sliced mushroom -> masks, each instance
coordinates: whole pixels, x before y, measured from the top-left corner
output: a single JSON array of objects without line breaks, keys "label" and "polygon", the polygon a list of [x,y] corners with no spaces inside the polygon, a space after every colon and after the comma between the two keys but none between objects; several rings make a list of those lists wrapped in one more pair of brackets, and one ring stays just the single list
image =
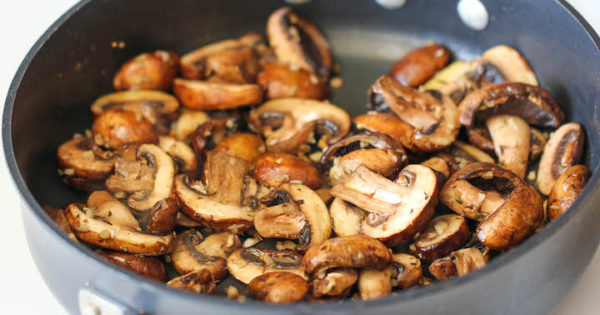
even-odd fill
[{"label": "sliced mushroom", "polygon": [[179,101],[173,96],[164,92],[159,91],[141,90],[133,90],[131,91],[123,91],[104,95],[94,101],[91,106],[91,110],[94,116],[98,117],[105,111],[112,109],[120,109],[130,111],[134,113],[136,118],[143,117],[151,123],[156,124],[161,117],[169,117],[175,113],[179,107]]},{"label": "sliced mushroom", "polygon": [[252,247],[239,249],[233,252],[227,260],[227,267],[232,276],[243,283],[248,284],[256,277],[269,272],[279,271],[290,272],[300,276],[305,279],[307,279],[306,275],[302,266],[302,256],[294,252],[286,250],[281,251],[277,251],[255,248]]},{"label": "sliced mushroom", "polygon": [[58,227],[62,231],[72,240],[77,241],[77,239],[70,226],[66,218],[62,209],[55,208],[44,204],[43,209],[46,213]]},{"label": "sliced mushroom", "polygon": [[361,223],[367,215],[367,212],[339,198],[335,198],[330,206],[330,215],[333,229],[338,236],[346,236],[360,234],[361,228]]},{"label": "sliced mushroom", "polygon": [[312,295],[316,298],[343,298],[349,295],[353,285],[358,281],[358,272],[356,269],[348,268],[333,268],[335,269],[330,269],[319,275],[311,281]]},{"label": "sliced mushroom", "polygon": [[326,82],[323,78],[309,71],[302,69],[292,69],[290,65],[280,64],[268,64],[263,66],[263,71],[258,75],[257,82],[266,90],[265,99],[273,99],[295,97],[300,98],[322,100],[327,98],[329,94]]},{"label": "sliced mushroom", "polygon": [[439,70],[445,67],[450,58],[450,53],[444,46],[433,43],[428,45],[412,50],[399,60],[391,67],[389,75],[399,82],[403,85],[413,87],[417,87],[425,82],[435,74]]},{"label": "sliced mushroom", "polygon": [[329,45],[325,38],[313,24],[307,20],[298,16],[288,7],[283,7],[272,13],[267,22],[267,34],[270,44],[273,48],[279,62],[310,71],[319,75],[324,78],[328,77],[333,63]]},{"label": "sliced mushroom", "polygon": [[128,207],[115,198],[109,193],[106,191],[95,191],[87,198],[87,207],[93,211],[94,216],[102,219],[110,224],[126,227],[139,231],[142,230],[138,221]]},{"label": "sliced mushroom", "polygon": [[[92,213],[88,213],[83,211],[80,205],[74,204],[70,204],[65,209],[65,214],[73,231],[78,239],[101,247],[131,253],[153,256],[167,254],[173,251],[173,243],[174,237],[170,234],[164,236],[147,234],[128,227],[110,224],[103,219],[94,217]],[[119,211],[115,207],[114,212]]]},{"label": "sliced mushroom", "polygon": [[461,168],[468,164],[476,162],[480,162],[495,163],[494,159],[489,155],[476,147],[461,141],[457,141],[445,151],[449,154],[452,159],[452,163],[449,164],[453,166],[454,172]]},{"label": "sliced mushroom", "polygon": [[113,82],[114,90],[168,90],[177,73],[179,62],[179,56],[173,51],[158,50],[153,52],[140,54],[132,58],[122,65],[116,73]]},{"label": "sliced mushroom", "polygon": [[579,162],[583,153],[584,133],[582,126],[576,123],[567,123],[556,130],[550,137],[544,148],[544,150],[540,160],[537,177],[537,185],[540,192],[545,195],[548,195],[557,179],[565,170]]},{"label": "sliced mushroom", "polygon": [[438,280],[445,280],[454,276],[463,276],[473,271],[485,267],[489,256],[483,254],[479,249],[472,247],[456,251],[446,257],[438,259],[431,264],[429,268],[430,273]]},{"label": "sliced mushroom", "polygon": [[411,135],[413,128],[409,125],[401,120],[397,115],[390,113],[370,111],[366,114],[358,116],[352,119],[358,130],[367,130],[382,133],[387,135],[399,142],[404,146],[410,145],[411,139]]},{"label": "sliced mushroom", "polygon": [[248,133],[236,133],[229,136],[220,141],[216,146],[214,150],[216,152],[221,152],[244,159],[250,162],[254,162],[260,155],[266,151],[265,145],[260,136]]},{"label": "sliced mushroom", "polygon": [[192,272],[172,279],[166,283],[166,286],[176,289],[184,290],[199,294],[212,294],[215,292],[216,284],[209,271],[203,269],[201,270]]},{"label": "sliced mushroom", "polygon": [[114,152],[102,150],[99,146],[97,146],[91,138],[80,137],[69,140],[60,146],[57,151],[58,162],[63,171],[66,180],[77,188],[84,190],[95,190],[104,186],[104,181],[112,172],[118,155]]},{"label": "sliced mushroom", "polygon": [[452,252],[461,248],[471,240],[471,235],[467,221],[463,216],[452,214],[445,214],[437,217],[430,221],[428,226],[417,238],[414,244],[416,255],[423,261],[428,263],[438,258],[446,256]]},{"label": "sliced mushroom", "polygon": [[[519,52],[513,48],[505,45],[499,45],[488,49],[484,52],[480,58],[480,61],[484,67],[493,67],[503,79],[502,81],[523,83],[531,85],[538,85],[538,82],[534,73],[527,62]],[[495,81],[488,77],[488,81]]]},{"label": "sliced mushroom", "polygon": [[257,75],[261,69],[258,55],[254,46],[263,41],[262,35],[252,34],[247,34],[238,39],[230,39],[207,45],[184,55],[181,59],[181,72],[184,77],[190,79],[209,79],[213,81],[236,83],[250,83],[255,81]]},{"label": "sliced mushroom", "polygon": [[389,107],[395,114],[399,116],[402,122],[408,125],[400,127],[407,134],[399,138],[403,145],[411,150],[428,152],[437,151],[449,146],[455,141],[459,131],[458,112],[455,104],[449,97],[437,92],[421,92],[415,89],[403,85],[388,76],[382,76],[372,86],[369,91],[369,105],[371,109],[381,110]]},{"label": "sliced mushroom", "polygon": [[235,108],[243,106],[257,105],[262,101],[263,91],[260,85],[254,84],[238,84],[210,82],[195,80],[190,80],[175,78],[173,86],[173,92],[181,103],[187,108],[195,110],[223,110]]},{"label": "sliced mushroom", "polygon": [[422,270],[421,261],[417,257],[407,254],[399,253],[394,255],[393,253],[391,265],[392,269],[391,278],[391,283],[393,287],[400,287],[403,289],[407,289],[417,285],[422,278]]},{"label": "sliced mushroom", "polygon": [[530,128],[531,135],[530,139],[530,152],[529,161],[532,162],[536,161],[540,157],[543,152],[544,147],[548,139],[547,133],[543,133],[537,129],[533,128]]},{"label": "sliced mushroom", "polygon": [[256,214],[254,220],[254,226],[257,232],[264,238],[274,238],[297,239],[301,236],[302,231],[306,224],[306,219],[294,201],[272,206],[259,210]]},{"label": "sliced mushroom", "polygon": [[371,213],[361,222],[361,232],[369,236],[383,241],[389,246],[394,246],[411,240],[414,235],[423,229],[434,214],[439,189],[437,176],[433,170],[425,166],[413,164],[404,168],[395,181],[391,181],[360,166],[346,182],[333,186],[332,195],[351,203]]},{"label": "sliced mushroom", "polygon": [[197,228],[202,226],[197,222],[193,220],[186,215],[181,212],[178,212],[176,218],[176,226],[187,228]]},{"label": "sliced mushroom", "polygon": [[139,219],[139,221],[145,232],[162,234],[170,232],[175,228],[178,210],[178,206],[175,200],[171,198],[167,198],[157,202],[149,211],[143,212]]},{"label": "sliced mushroom", "polygon": [[494,144],[494,148],[498,159],[498,164],[518,175],[523,179],[526,173],[530,154],[530,128],[526,121],[520,117],[512,115],[498,115],[488,119],[486,123]]},{"label": "sliced mushroom", "polygon": [[129,196],[127,203],[131,208],[141,211],[149,210],[158,202],[171,196],[175,172],[174,163],[170,156],[157,146],[150,144],[142,144],[137,150],[138,162],[130,162],[120,159],[115,167],[115,175],[113,175],[105,182],[110,191],[125,191],[133,194]]},{"label": "sliced mushroom", "polygon": [[166,277],[166,273],[164,265],[160,259],[152,257],[144,257],[142,256],[98,249],[96,253],[106,260],[137,273],[145,277],[159,281],[164,281]]},{"label": "sliced mushroom", "polygon": [[444,180],[450,177],[451,171],[449,167],[447,162],[443,159],[439,157],[434,156],[420,163],[421,165],[426,166],[430,168],[436,172],[442,175]]},{"label": "sliced mushroom", "polygon": [[318,170],[307,162],[293,155],[279,152],[267,152],[258,157],[254,164],[254,178],[260,183],[273,187],[278,187],[285,183],[301,183],[313,189],[317,189],[323,185],[323,180]]},{"label": "sliced mushroom", "polygon": [[185,142],[177,140],[173,137],[167,136],[159,136],[159,142],[158,144],[160,148],[171,156],[178,167],[178,170],[182,172],[194,172],[197,168],[197,159],[195,154],[193,150]]},{"label": "sliced mushroom", "polygon": [[390,251],[384,244],[377,240],[364,235],[351,235],[349,236],[337,237],[329,239],[318,245],[310,247],[303,257],[302,264],[304,269],[308,275],[313,275],[317,278],[324,272],[330,269],[337,268],[372,268],[380,270],[386,268],[390,263],[393,256]]},{"label": "sliced mushroom", "polygon": [[182,109],[180,114],[178,118],[171,125],[171,129],[174,135],[178,140],[183,141],[189,138],[199,126],[209,121],[210,118],[208,114],[203,111],[198,111],[186,109]]},{"label": "sliced mushroom", "polygon": [[590,176],[590,170],[584,165],[574,165],[565,170],[558,178],[554,184],[548,196],[547,208],[549,221],[553,221],[568,210],[576,200],[581,193]]},{"label": "sliced mushroom", "polygon": [[174,249],[171,255],[173,265],[179,274],[183,274],[204,269],[209,270],[215,280],[221,280],[226,274],[226,259],[232,252],[241,247],[241,243],[237,235],[227,232],[213,234],[204,239],[202,235],[195,230],[187,230],[177,236]]},{"label": "sliced mushroom", "polygon": [[328,103],[312,100],[293,98],[285,98],[269,101],[252,111],[249,118],[249,124],[266,137],[266,144],[269,151],[274,151],[295,153],[301,145],[308,141],[313,130],[322,135],[320,140],[325,146],[336,142],[348,133],[351,123],[348,113],[336,106]]},{"label": "sliced mushroom", "polygon": [[392,290],[391,280],[392,272],[392,267],[390,266],[382,270],[367,268],[361,270],[358,280],[358,290],[362,300],[371,300],[380,298],[389,295]]},{"label": "sliced mushroom", "polygon": [[[440,194],[440,201],[451,209],[460,214],[464,214],[469,217],[468,213],[478,214],[474,218],[482,221],[477,228],[476,236],[483,244],[492,249],[503,249],[518,244],[532,234],[544,219],[544,213],[541,196],[536,190],[519,177],[497,165],[479,162],[467,165],[455,173],[444,186]],[[489,214],[481,211],[482,203],[491,197],[492,205]],[[465,208],[470,208],[470,212],[465,212]],[[465,206],[464,203],[471,204],[473,206]],[[464,197],[470,195],[472,200]]]},{"label": "sliced mushroom", "polygon": [[462,60],[458,60],[443,68],[423,85],[423,90],[436,90],[450,97],[456,104],[460,103],[466,94],[475,89],[479,88],[480,85],[477,73],[481,67],[480,63],[478,61]]},{"label": "sliced mushroom", "polygon": [[248,285],[247,291],[250,296],[256,299],[275,304],[284,304],[297,302],[303,299],[309,289],[309,283],[302,277],[293,273],[282,271],[276,271],[272,272],[268,272],[254,278]]},{"label": "sliced mushroom", "polygon": [[95,119],[91,129],[94,134],[94,140],[98,145],[113,149],[118,149],[127,144],[157,143],[158,139],[157,135],[152,124],[142,116],[136,117],[136,113],[122,109],[111,109],[103,112]]}]

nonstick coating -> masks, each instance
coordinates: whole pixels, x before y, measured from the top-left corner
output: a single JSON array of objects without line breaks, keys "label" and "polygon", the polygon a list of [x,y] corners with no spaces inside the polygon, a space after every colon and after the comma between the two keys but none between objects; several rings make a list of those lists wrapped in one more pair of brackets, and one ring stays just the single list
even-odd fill
[{"label": "nonstick coating", "polygon": [[[334,54],[341,65],[344,85],[333,93],[332,102],[347,109],[353,116],[365,112],[366,91],[373,81],[388,70],[391,63],[411,49],[431,40],[444,44],[454,52],[456,58],[470,58],[496,44],[506,44],[517,48],[524,54],[537,74],[542,86],[550,90],[566,112],[569,119],[583,124],[587,130],[586,161],[594,174],[574,209],[520,246],[493,260],[484,270],[428,287],[414,289],[373,302],[347,302],[323,305],[268,306],[250,301],[241,306],[222,297],[198,296],[166,289],[160,285],[97,259],[89,249],[71,242],[54,227],[39,206],[43,204],[59,207],[86,197],[67,188],[56,174],[56,147],[77,132],[81,132],[91,125],[90,104],[98,96],[111,91],[112,76],[119,64],[139,52],[157,49],[172,49],[184,53],[208,43],[238,36],[251,31],[263,32],[268,14],[285,3],[277,0],[249,1],[224,0],[212,1],[172,0],[99,0],[82,2],[72,9],[44,34],[25,59],[9,90],[3,123],[3,134],[8,163],[24,201],[24,220],[31,252],[44,278],[58,299],[71,312],[78,310],[77,289],[89,286],[125,304],[150,313],[247,313],[284,312],[305,313],[342,311],[346,313],[368,312],[373,313],[539,313],[548,311],[571,286],[588,263],[599,241],[599,214],[594,207],[600,203],[598,192],[600,141],[600,110],[596,105],[600,99],[600,56],[597,37],[585,23],[581,24],[566,5],[559,1],[483,1],[491,15],[489,27],[480,33],[466,28],[456,15],[455,1],[443,0],[410,1],[400,10],[385,10],[370,0],[316,0],[294,9],[315,22],[330,40]],[[125,48],[112,47],[121,40]]]}]

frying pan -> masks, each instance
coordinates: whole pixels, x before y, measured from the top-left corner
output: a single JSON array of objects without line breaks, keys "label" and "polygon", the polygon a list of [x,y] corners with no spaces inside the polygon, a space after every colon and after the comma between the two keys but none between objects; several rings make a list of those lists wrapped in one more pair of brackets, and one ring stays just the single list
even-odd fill
[{"label": "frying pan", "polygon": [[99,259],[90,249],[68,240],[44,213],[40,205],[61,206],[68,202],[79,201],[85,197],[64,186],[56,174],[55,151],[58,145],[91,124],[89,105],[97,96],[111,91],[111,78],[119,64],[139,52],[166,47],[183,53],[211,42],[239,36],[248,31],[263,31],[269,13],[285,4],[282,0],[243,1],[237,0],[202,1],[194,0],[84,0],[68,11],[41,37],[26,57],[14,78],[7,98],[2,128],[8,165],[22,198],[23,218],[30,250],[43,277],[59,301],[71,312],[101,310],[111,310],[118,314],[131,314],[143,311],[150,314],[233,313],[318,313],[431,314],[451,313],[522,314],[546,313],[565,294],[586,267],[600,240],[600,211],[599,161],[600,151],[600,64],[599,39],[586,22],[565,1],[535,0],[483,0],[491,20],[482,32],[467,27],[456,14],[456,2],[447,0],[411,0],[401,9],[387,10],[370,0],[317,0],[295,7],[297,12],[315,22],[331,41],[334,53],[342,68],[344,86],[333,93],[332,101],[355,115],[365,111],[365,94],[369,85],[405,52],[431,39],[450,47],[456,58],[469,58],[494,45],[505,44],[515,47],[524,54],[537,74],[542,86],[551,91],[571,120],[581,123],[587,131],[586,163],[594,173],[573,209],[522,244],[492,260],[485,268],[463,277],[401,292],[376,301],[347,301],[323,304],[268,305],[251,300],[241,304],[219,296],[202,296],[176,291]]}]

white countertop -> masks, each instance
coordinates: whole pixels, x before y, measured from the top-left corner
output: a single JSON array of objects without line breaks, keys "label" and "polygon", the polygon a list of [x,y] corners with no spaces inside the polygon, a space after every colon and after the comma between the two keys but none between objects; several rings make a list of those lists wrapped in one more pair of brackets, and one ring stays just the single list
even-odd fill
[{"label": "white countertop", "polygon": [[[18,196],[14,189],[4,161],[0,165],[0,198],[3,202],[2,211],[4,216],[0,221],[0,239],[5,240],[2,249],[3,257],[0,261],[0,268],[3,274],[0,284],[0,293],[2,297],[0,305],[0,314],[65,314],[66,312],[55,299],[41,278],[31,258],[25,239]],[[2,44],[0,54],[0,102],[3,106],[9,84],[21,61],[39,36],[64,12],[77,1],[71,0],[1,0],[0,5],[0,40]],[[600,251],[598,251],[589,267],[574,288],[553,310],[552,315],[570,314],[589,315],[600,314]],[[600,1],[593,0],[571,0],[571,2],[596,29],[600,31]],[[4,154],[0,152],[2,161]]]}]

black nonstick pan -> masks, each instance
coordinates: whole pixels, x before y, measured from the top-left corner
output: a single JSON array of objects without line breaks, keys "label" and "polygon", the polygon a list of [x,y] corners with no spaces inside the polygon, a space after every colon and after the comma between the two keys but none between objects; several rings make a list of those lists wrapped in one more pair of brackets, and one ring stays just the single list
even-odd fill
[{"label": "black nonstick pan", "polygon": [[82,310],[111,309],[120,314],[144,312],[149,314],[350,313],[395,314],[538,314],[547,312],[569,289],[590,261],[600,239],[600,168],[600,41],[587,23],[564,1],[538,0],[482,0],[489,15],[489,25],[480,31],[467,27],[456,13],[456,0],[410,0],[402,8],[389,10],[369,0],[316,0],[293,7],[297,12],[315,22],[330,40],[335,56],[341,65],[344,85],[333,93],[332,102],[346,109],[353,115],[365,112],[366,91],[376,78],[387,71],[392,62],[411,49],[433,40],[449,47],[457,58],[470,58],[499,43],[516,47],[528,60],[544,88],[550,90],[571,120],[582,124],[586,130],[586,163],[594,174],[573,209],[515,248],[495,258],[483,269],[462,277],[398,293],[376,301],[348,301],[317,305],[305,303],[275,306],[249,300],[241,304],[221,296],[202,296],[176,291],[103,261],[89,249],[70,240],[57,229],[41,208],[42,204],[58,206],[84,198],[65,186],[56,174],[55,152],[58,145],[91,124],[89,105],[97,96],[111,91],[111,79],[118,65],[139,52],[167,48],[183,53],[211,42],[239,36],[250,31],[264,32],[268,14],[287,3],[280,0],[205,0],[84,0],[66,13],[41,37],[26,57],[13,81],[7,98],[2,127],[6,155],[9,167],[22,198],[24,223],[31,252],[43,277],[59,301],[73,314]]}]

